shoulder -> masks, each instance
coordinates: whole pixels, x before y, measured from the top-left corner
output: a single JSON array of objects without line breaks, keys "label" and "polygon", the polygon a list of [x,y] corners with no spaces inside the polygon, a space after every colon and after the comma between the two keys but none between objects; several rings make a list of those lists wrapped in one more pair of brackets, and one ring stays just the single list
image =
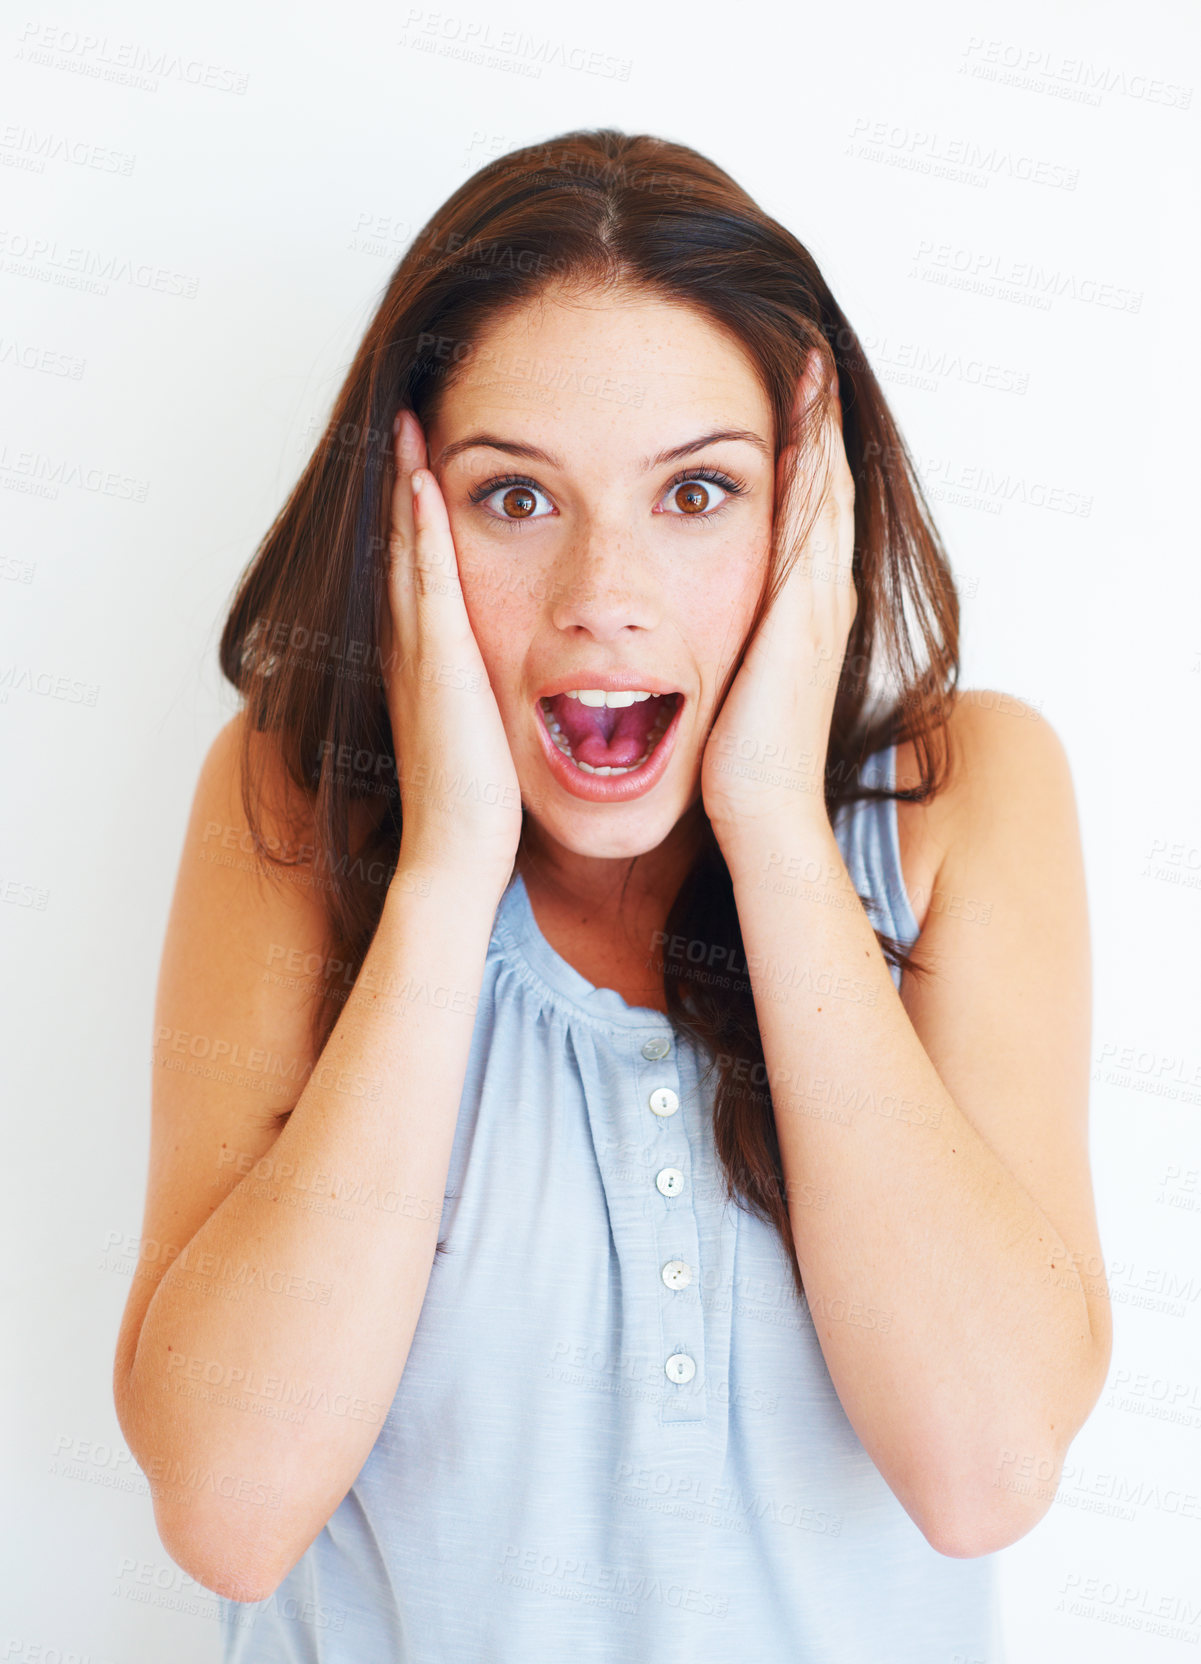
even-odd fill
[{"label": "shoulder", "polygon": [[272,735],[252,729],[244,707],[220,728],[210,744],[201,769],[200,788],[217,803],[237,799],[240,813],[242,789],[249,788],[250,801],[272,833],[280,833],[286,825],[300,831],[313,825],[311,794],[302,791],[289,777],[280,748]]},{"label": "shoulder", "polygon": [[[201,765],[183,840],[160,977],[160,1000],[184,1009],[201,994],[202,966],[214,1001],[235,989],[242,1000],[252,1000],[251,986],[243,981],[266,943],[297,939],[307,947],[321,947],[327,922],[324,890],[314,881],[315,821],[308,795],[292,783],[273,737],[249,730],[244,710],[223,725],[212,739]],[[253,1001],[261,1003],[260,967],[254,978]]]},{"label": "shoulder", "polygon": [[[197,808],[211,812],[215,822],[209,832],[241,844],[250,837],[245,808],[247,796],[269,850],[281,854],[310,852],[315,848],[317,829],[314,794],[293,781],[275,736],[251,728],[244,706],[215,734],[203,762],[197,788]],[[348,805],[348,826],[352,847],[357,848],[375,826],[383,806],[382,798],[352,799]]]},{"label": "shoulder", "polygon": [[[1075,828],[1075,803],[1068,757],[1057,732],[1039,711],[1017,696],[992,689],[958,689],[948,722],[938,744],[945,756],[945,782],[928,803],[898,802],[896,808],[902,874],[919,923],[924,927],[931,899],[953,868],[964,865],[964,852],[1001,827],[1008,827],[1016,846],[1037,822],[1071,833]],[[896,784],[902,790],[918,786],[920,778],[915,746],[910,740],[897,747]]]}]

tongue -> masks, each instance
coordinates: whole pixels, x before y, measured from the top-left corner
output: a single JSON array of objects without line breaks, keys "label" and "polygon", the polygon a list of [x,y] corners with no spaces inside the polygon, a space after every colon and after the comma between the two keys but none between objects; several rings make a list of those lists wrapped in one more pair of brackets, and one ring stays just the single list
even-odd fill
[{"label": "tongue", "polygon": [[551,700],[551,715],[559,724],[570,745],[574,758],[593,767],[629,767],[638,762],[647,750],[650,731],[672,696],[653,696],[624,708],[590,707],[561,693]]}]

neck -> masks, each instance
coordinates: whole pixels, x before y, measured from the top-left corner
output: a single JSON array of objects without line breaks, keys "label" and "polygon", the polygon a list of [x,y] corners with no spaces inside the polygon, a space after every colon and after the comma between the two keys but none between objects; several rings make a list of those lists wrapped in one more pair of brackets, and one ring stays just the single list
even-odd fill
[{"label": "neck", "polygon": [[515,866],[528,886],[589,918],[601,913],[656,912],[665,918],[701,847],[705,829],[699,803],[688,809],[659,846],[638,856],[623,858],[590,857],[568,849],[547,834],[527,811]]}]

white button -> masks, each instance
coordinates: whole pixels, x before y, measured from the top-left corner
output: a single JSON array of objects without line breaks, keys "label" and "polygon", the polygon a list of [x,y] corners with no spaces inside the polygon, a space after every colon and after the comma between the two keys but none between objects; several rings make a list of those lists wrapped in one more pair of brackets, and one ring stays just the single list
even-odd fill
[{"label": "white button", "polygon": [[692,1281],[692,1269],[687,1263],[681,1260],[674,1260],[666,1263],[662,1269],[662,1278],[667,1286],[674,1289],[680,1289],[688,1286]]},{"label": "white button", "polygon": [[668,1167],[662,1170],[657,1174],[655,1182],[658,1189],[663,1196],[674,1196],[682,1190],[684,1182],[684,1176],[680,1170]]},{"label": "white button", "polygon": [[671,1088],[661,1087],[652,1092],[649,1099],[649,1108],[657,1115],[663,1117],[669,1116],[675,1113],[679,1106],[679,1099],[677,1095]]},{"label": "white button", "polygon": [[670,1041],[664,1038],[653,1038],[646,1040],[641,1049],[643,1057],[650,1061],[657,1061],[662,1059],[670,1053]]},{"label": "white button", "polygon": [[687,1354],[678,1353],[671,1356],[666,1362],[665,1370],[670,1380],[678,1384],[688,1383],[695,1376],[696,1368],[694,1360]]}]

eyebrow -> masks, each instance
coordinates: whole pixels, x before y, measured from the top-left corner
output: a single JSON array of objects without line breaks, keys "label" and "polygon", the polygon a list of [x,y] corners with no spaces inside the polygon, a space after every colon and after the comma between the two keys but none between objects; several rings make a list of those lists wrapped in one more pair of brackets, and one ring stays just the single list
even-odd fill
[{"label": "eyebrow", "polygon": [[[715,431],[641,460],[643,472],[692,455],[719,442],[745,442],[757,448],[769,461],[773,454],[766,441],[752,430],[730,430]],[[488,448],[511,455],[545,463],[554,469],[562,471],[563,463],[552,454],[533,446],[481,432],[444,446],[438,461],[443,465],[461,452],[474,448]]]}]

